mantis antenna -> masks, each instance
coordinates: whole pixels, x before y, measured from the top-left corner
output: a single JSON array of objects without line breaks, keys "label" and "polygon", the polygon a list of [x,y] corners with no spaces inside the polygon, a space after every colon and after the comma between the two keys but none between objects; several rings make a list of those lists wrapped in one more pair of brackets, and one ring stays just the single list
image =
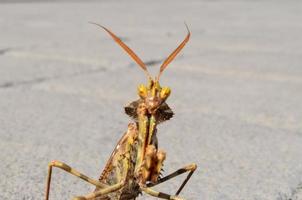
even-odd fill
[{"label": "mantis antenna", "polygon": [[92,22],[88,22],[90,23],[98,26],[105,30],[114,40],[114,41],[122,47],[131,57],[138,65],[142,68],[149,79],[152,79],[147,69],[145,64],[127,45],[123,42],[122,42],[120,38],[119,38],[113,33],[105,27],[99,24]]},{"label": "mantis antenna", "polygon": [[158,81],[162,73],[168,65],[176,56],[182,49],[186,44],[189,41],[190,37],[190,31],[186,23],[185,24],[185,25],[187,29],[188,32],[186,37],[180,45],[171,53],[163,63],[160,68],[159,74],[158,74],[157,79]]}]

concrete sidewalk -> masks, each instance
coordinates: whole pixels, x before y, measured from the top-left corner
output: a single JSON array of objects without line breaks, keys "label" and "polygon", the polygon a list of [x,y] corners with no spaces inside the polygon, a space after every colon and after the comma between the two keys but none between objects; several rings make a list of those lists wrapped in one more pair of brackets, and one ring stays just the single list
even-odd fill
[{"label": "concrete sidewalk", "polygon": [[[186,30],[183,22],[187,21],[192,33],[191,39],[181,54],[167,69],[161,78],[162,85],[172,87],[172,93],[168,102],[176,117],[158,127],[159,146],[167,152],[165,174],[192,162],[197,163],[199,167],[181,195],[187,200],[279,200],[302,199],[302,38],[302,3],[298,1],[179,1],[153,1],[148,3],[136,1],[107,1],[83,3],[79,2],[31,3],[0,4],[0,161],[0,199],[18,200],[43,199],[48,162],[54,159],[64,161],[80,171],[94,178],[98,177],[116,143],[126,129],[129,119],[123,112],[124,105],[137,98],[136,85],[146,82],[143,72],[112,40],[105,32],[86,22],[93,21],[107,26],[131,46],[143,60],[150,64],[149,69],[154,75],[158,72],[160,64],[186,36]],[[68,199],[91,192],[94,188],[61,171],[55,170],[50,199]],[[173,192],[181,182],[183,176],[155,188],[163,192]],[[152,199],[145,195],[138,199]]]}]

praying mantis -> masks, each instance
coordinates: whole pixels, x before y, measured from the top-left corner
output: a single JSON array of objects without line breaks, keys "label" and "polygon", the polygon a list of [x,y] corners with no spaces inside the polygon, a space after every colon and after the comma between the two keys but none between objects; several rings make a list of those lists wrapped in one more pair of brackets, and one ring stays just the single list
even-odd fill
[{"label": "praying mantis", "polygon": [[[45,199],[49,200],[51,177],[53,168],[59,168],[95,186],[96,187],[94,191],[83,196],[74,197],[73,200],[134,200],[142,193],[150,195],[154,197],[170,200],[185,200],[178,196],[198,166],[193,163],[181,168],[166,176],[162,177],[161,173],[166,155],[165,151],[158,148],[157,129],[157,125],[173,117],[173,113],[166,101],[172,90],[168,87],[160,87],[159,80],[163,72],[169,64],[183,48],[189,40],[190,36],[190,32],[186,24],[187,32],[188,32],[185,38],[182,42],[164,61],[160,68],[158,75],[154,78],[150,75],[144,62],[120,39],[115,34],[105,27],[96,23],[92,23],[106,31],[122,49],[124,49],[146,74],[148,81],[147,85],[142,84],[138,86],[138,92],[139,99],[132,102],[125,107],[125,113],[133,119],[133,122],[129,123],[127,130],[117,144],[105,166],[105,167],[98,180],[89,177],[83,174],[64,163],[59,161],[53,161],[48,164],[48,172],[46,188],[46,195]],[[188,174],[174,195],[168,194],[154,190],[152,187],[160,184],[188,171]]]}]

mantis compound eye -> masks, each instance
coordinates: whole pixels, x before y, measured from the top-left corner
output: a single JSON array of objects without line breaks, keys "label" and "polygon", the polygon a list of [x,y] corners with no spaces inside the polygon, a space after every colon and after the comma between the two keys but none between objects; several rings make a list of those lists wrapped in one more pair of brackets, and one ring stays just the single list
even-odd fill
[{"label": "mantis compound eye", "polygon": [[147,88],[142,84],[138,86],[138,95],[142,98],[146,98],[147,96]]},{"label": "mantis compound eye", "polygon": [[168,87],[163,87],[160,92],[160,98],[165,100],[166,99],[167,99],[171,92],[171,89]]}]

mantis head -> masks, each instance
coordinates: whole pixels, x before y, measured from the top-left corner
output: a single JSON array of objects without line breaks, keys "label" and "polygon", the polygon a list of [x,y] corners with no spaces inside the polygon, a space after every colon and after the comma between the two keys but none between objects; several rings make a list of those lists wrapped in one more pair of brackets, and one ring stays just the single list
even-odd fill
[{"label": "mantis head", "polygon": [[155,80],[149,79],[149,82],[147,86],[146,86],[142,84],[138,86],[138,94],[140,98],[144,101],[147,109],[149,113],[154,113],[159,107],[162,103],[166,101],[166,100],[169,96],[171,92],[171,89],[168,87],[161,87],[158,80]]},{"label": "mantis head", "polygon": [[159,80],[161,75],[168,65],[176,56],[182,49],[189,40],[190,36],[190,32],[187,25],[185,24],[188,32],[187,35],[180,45],[165,59],[161,66],[159,71],[158,76],[153,79],[149,73],[145,64],[124,42],[113,33],[109,30],[103,26],[95,23],[91,23],[100,27],[106,31],[114,40],[118,44],[123,48],[138,65],[142,68],[146,75],[148,79],[148,85],[144,85],[142,84],[138,86],[138,94],[140,98],[144,101],[148,111],[150,114],[155,112],[166,100],[170,96],[171,91],[169,87],[160,87]]}]

